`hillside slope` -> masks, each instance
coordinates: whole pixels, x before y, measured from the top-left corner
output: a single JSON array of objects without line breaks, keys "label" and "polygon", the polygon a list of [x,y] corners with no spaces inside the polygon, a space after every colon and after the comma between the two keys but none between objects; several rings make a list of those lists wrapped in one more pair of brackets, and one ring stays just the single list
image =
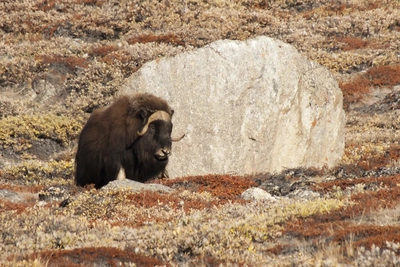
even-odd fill
[{"label": "hillside slope", "polygon": [[[271,1],[201,0],[185,1],[163,0],[158,1],[98,0],[5,0],[0,3],[0,178],[0,266],[85,266],[90,265],[113,266],[153,266],[157,265],[200,266],[238,265],[253,266],[336,266],[340,264],[354,266],[400,266],[400,260],[400,139],[400,4],[398,0],[376,1],[351,0],[347,1]],[[90,188],[82,189],[73,185],[73,160],[77,137],[88,116],[95,108],[110,103],[123,82],[146,62],[201,47],[218,39],[244,40],[261,35],[270,36],[291,44],[309,58],[323,65],[333,72],[343,92],[346,112],[346,149],[340,165],[330,170],[297,169],[275,174],[261,174],[250,177],[238,177],[213,175],[156,181],[176,189],[174,194],[119,191],[97,191]],[[254,185],[266,190],[274,196],[265,202],[244,200],[239,194]]]}]

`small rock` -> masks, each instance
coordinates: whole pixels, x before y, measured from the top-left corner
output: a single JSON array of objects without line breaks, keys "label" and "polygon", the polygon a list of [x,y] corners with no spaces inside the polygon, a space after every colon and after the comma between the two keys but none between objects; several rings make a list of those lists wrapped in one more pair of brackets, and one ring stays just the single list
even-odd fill
[{"label": "small rock", "polygon": [[277,198],[272,196],[272,195],[267,192],[266,191],[259,188],[249,188],[241,194],[242,198],[246,199],[247,200],[264,200],[272,202],[276,202],[277,200]]},{"label": "small rock", "polygon": [[135,192],[143,190],[154,191],[170,193],[174,190],[172,188],[163,185],[157,184],[146,184],[131,180],[127,179],[122,179],[124,180],[118,180],[112,181],[105,186],[100,189],[102,190],[123,189],[130,189]]},{"label": "small rock", "polygon": [[310,200],[321,197],[319,196],[321,195],[317,192],[310,190],[295,189],[297,190],[291,192],[287,195],[290,199],[291,198],[306,200]]},{"label": "small rock", "polygon": [[67,199],[71,196],[70,188],[62,185],[60,186],[53,186],[46,188],[43,190],[39,192],[39,201],[53,201],[51,200],[57,201],[61,201]]},{"label": "small rock", "polygon": [[34,207],[42,207],[46,205],[47,203],[44,201],[38,201],[35,205]]},{"label": "small rock", "polygon": [[35,140],[32,142],[32,146],[28,149],[28,152],[34,155],[39,159],[41,160],[45,160],[49,158],[50,156],[63,150],[63,147],[55,141],[50,139],[37,139],[39,140]]},{"label": "small rock", "polygon": [[3,189],[5,190],[0,190],[0,198],[8,201],[15,202],[19,202],[25,200],[15,192],[8,190]]}]

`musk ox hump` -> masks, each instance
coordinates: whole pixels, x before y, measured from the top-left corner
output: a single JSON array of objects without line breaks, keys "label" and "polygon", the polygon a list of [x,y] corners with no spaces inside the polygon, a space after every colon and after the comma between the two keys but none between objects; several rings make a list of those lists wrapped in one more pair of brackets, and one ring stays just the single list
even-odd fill
[{"label": "musk ox hump", "polygon": [[129,111],[130,115],[137,114],[144,111],[147,112],[146,117],[147,117],[151,114],[149,113],[154,113],[156,111],[163,111],[167,112],[170,116],[172,116],[174,112],[173,110],[164,99],[147,93],[140,93],[133,96],[129,96],[125,95],[120,98],[125,99],[130,102]]}]

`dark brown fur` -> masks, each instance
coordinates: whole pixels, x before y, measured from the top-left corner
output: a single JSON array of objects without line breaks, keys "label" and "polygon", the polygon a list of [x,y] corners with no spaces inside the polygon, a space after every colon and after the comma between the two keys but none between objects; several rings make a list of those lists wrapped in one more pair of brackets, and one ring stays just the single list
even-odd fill
[{"label": "dark brown fur", "polygon": [[126,178],[142,182],[149,180],[164,172],[169,159],[163,160],[157,160],[154,156],[154,152],[158,149],[165,147],[171,149],[171,140],[172,122],[158,120],[151,123],[146,133],[140,137],[137,131],[142,129],[150,115],[156,110],[162,110],[168,112],[172,117],[173,111],[167,103],[162,99],[149,94],[138,94],[134,96],[123,96],[118,99],[112,104],[108,106],[100,108],[94,111],[88,120],[82,131],[79,139],[78,150],[76,156],[76,172],[75,181],[77,185],[82,186],[89,184],[94,184],[97,189],[116,179],[120,169],[123,168],[125,172]]}]

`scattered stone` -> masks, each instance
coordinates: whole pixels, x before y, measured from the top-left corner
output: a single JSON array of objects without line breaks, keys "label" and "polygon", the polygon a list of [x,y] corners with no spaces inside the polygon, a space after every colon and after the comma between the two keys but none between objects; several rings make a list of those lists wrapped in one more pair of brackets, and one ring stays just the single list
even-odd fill
[{"label": "scattered stone", "polygon": [[227,40],[217,41],[198,50],[183,53],[171,58],[164,58],[147,63],[129,78],[125,87],[121,90],[120,94],[133,94],[139,92],[149,92],[166,99],[175,110],[174,119],[174,137],[185,133],[186,137],[180,143],[174,143],[172,156],[168,168],[170,177],[180,177],[190,175],[203,175],[211,173],[243,175],[255,173],[278,172],[285,168],[334,166],[342,157],[344,149],[344,135],[345,115],[342,107],[343,97],[336,81],[327,69],[299,54],[293,46],[267,37],[258,37],[244,42]]},{"label": "scattered stone", "polygon": [[59,185],[55,186],[48,187],[39,192],[39,201],[62,201],[71,197],[71,187],[73,186],[71,186]]},{"label": "scattered stone", "polygon": [[288,194],[287,197],[302,200],[312,200],[320,197],[320,194],[317,192],[311,190],[297,189]]},{"label": "scattered stone", "polygon": [[252,179],[258,186],[258,188],[262,189],[274,196],[282,196],[295,197],[303,195],[309,197],[314,198],[315,194],[307,193],[308,191],[313,192],[311,188],[315,183],[314,179],[318,179],[318,171],[314,169],[309,169],[299,168],[297,169],[292,169],[286,170],[278,174],[260,174],[253,177]]},{"label": "scattered stone", "polygon": [[377,101],[370,105],[364,106],[354,110],[356,110],[367,113],[384,113],[400,109],[400,85],[394,87],[393,90],[385,89],[387,90],[379,89],[381,91],[388,92],[381,100]]},{"label": "scattered stone", "polygon": [[16,109],[12,101],[12,99],[8,99],[3,97],[0,97],[0,119],[4,118],[8,116],[12,116],[17,114]]},{"label": "scattered stone", "polygon": [[55,141],[50,139],[38,139],[32,141],[32,146],[28,150],[28,152],[37,157],[38,159],[43,160],[50,159],[53,154],[60,153],[63,149],[63,147]]},{"label": "scattered stone", "polygon": [[60,208],[63,208],[68,206],[72,201],[72,199],[70,198],[66,198],[68,199],[64,199],[59,205]]},{"label": "scattered stone", "polygon": [[135,181],[127,179],[122,179],[124,180],[116,180],[109,183],[101,188],[101,190],[129,189],[133,191],[133,192],[144,191],[153,191],[169,193],[174,192],[172,191],[174,190],[169,187],[159,184],[152,184],[142,183]]},{"label": "scattered stone", "polygon": [[0,199],[4,199],[8,201],[15,202],[19,202],[25,200],[17,193],[9,190],[3,189],[1,190],[0,191]]},{"label": "scattered stone", "polygon": [[277,198],[272,196],[272,195],[267,192],[266,191],[259,188],[249,188],[241,194],[242,198],[246,199],[247,200],[263,200],[271,202],[276,202],[277,200]]},{"label": "scattered stone", "polygon": [[35,205],[34,207],[42,207],[46,205],[48,203],[45,201],[38,201]]},{"label": "scattered stone", "polygon": [[400,86],[396,86],[396,90],[395,90],[387,95],[385,97],[381,102],[381,104],[385,106],[387,109],[388,110],[395,110],[400,109]]}]

